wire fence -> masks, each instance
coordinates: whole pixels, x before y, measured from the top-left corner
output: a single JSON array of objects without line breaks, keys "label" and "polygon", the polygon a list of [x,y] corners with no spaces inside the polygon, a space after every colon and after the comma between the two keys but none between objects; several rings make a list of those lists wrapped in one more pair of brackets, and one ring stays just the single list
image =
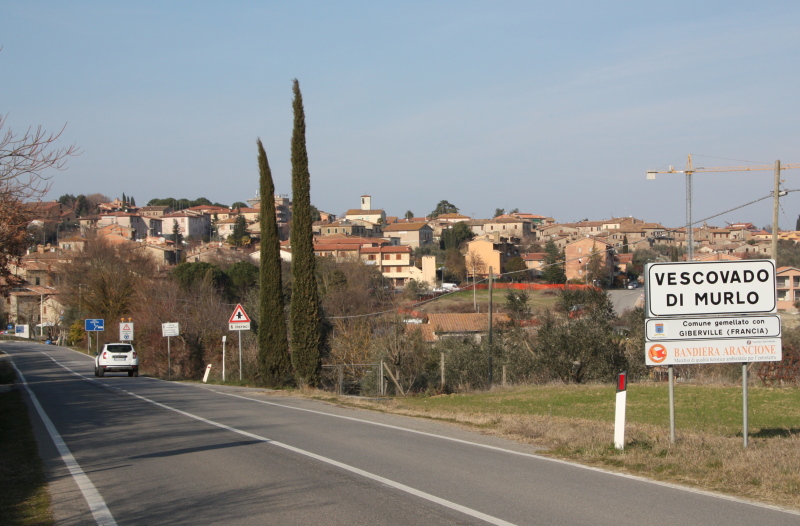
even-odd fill
[{"label": "wire fence", "polygon": [[335,364],[322,366],[321,383],[324,390],[335,392],[339,395],[377,396],[386,392],[380,388],[384,381],[380,374],[381,364]]}]

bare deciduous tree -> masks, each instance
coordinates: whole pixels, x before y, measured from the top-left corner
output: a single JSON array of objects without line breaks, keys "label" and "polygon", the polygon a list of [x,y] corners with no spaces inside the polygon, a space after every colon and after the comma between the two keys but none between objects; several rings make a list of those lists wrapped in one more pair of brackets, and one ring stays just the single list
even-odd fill
[{"label": "bare deciduous tree", "polygon": [[0,179],[1,191],[10,195],[20,201],[43,196],[49,187],[50,176],[45,172],[50,169],[64,170],[68,157],[79,154],[76,144],[56,149],[55,144],[63,133],[65,127],[54,133],[43,130],[41,126],[34,128],[29,128],[21,135],[6,126],[7,115],[1,115],[0,120],[0,170]]},{"label": "bare deciduous tree", "polygon": [[56,148],[55,144],[63,133],[64,127],[56,133],[48,133],[40,127],[27,129],[23,134],[16,133],[6,125],[7,115],[0,115],[0,244],[3,248],[0,258],[0,286],[0,293],[5,295],[18,282],[9,271],[9,264],[19,261],[28,245],[29,239],[26,229],[31,216],[23,205],[25,201],[42,197],[48,191],[50,175],[45,172],[50,169],[64,170],[68,157],[79,154],[76,145]]}]

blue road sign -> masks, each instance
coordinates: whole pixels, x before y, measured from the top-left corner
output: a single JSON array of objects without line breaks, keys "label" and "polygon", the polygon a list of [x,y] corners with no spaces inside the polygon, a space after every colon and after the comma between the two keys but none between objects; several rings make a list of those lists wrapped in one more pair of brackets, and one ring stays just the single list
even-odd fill
[{"label": "blue road sign", "polygon": [[85,319],[85,331],[104,331],[104,319]]},{"label": "blue road sign", "polygon": [[7,327],[8,330],[12,330],[14,329],[14,325],[12,324],[8,324]]},{"label": "blue road sign", "polygon": [[19,333],[20,334],[24,333],[24,326],[20,325],[17,325],[15,331],[15,333]]}]

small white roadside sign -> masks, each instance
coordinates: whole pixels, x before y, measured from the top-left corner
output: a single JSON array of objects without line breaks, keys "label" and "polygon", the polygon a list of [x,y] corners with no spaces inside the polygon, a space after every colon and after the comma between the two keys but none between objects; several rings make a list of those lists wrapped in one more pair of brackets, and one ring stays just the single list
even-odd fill
[{"label": "small white roadside sign", "polygon": [[651,318],[646,320],[645,338],[650,341],[722,339],[729,338],[737,339],[746,338],[776,338],[781,337],[781,321],[778,315],[760,316],[722,317],[690,318]]},{"label": "small white roadside sign", "polygon": [[120,341],[126,342],[127,341],[133,341],[134,337],[134,322],[121,322],[120,325]]},{"label": "small white roadside sign", "polygon": [[169,323],[162,323],[162,337],[172,337],[179,336],[180,332],[179,327],[179,322],[171,322]]}]

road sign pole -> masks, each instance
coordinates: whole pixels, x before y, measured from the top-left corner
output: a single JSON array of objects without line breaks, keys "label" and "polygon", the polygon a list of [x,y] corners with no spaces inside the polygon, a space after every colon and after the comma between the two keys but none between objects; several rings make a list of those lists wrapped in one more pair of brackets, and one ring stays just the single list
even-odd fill
[{"label": "road sign pole", "polygon": [[742,366],[743,399],[743,447],[747,448],[748,446],[748,376],[747,363],[743,361]]},{"label": "road sign pole", "polygon": [[241,382],[243,377],[242,374],[242,348],[241,335],[242,331],[240,330],[236,332],[238,332],[239,355],[239,370],[240,382]]},{"label": "road sign pole", "polygon": [[675,417],[674,394],[674,366],[669,364],[668,369],[669,395],[670,430],[670,442],[674,445],[676,440],[675,431]]},{"label": "road sign pole", "polygon": [[170,342],[170,338],[169,336],[167,337],[168,343],[168,379],[172,378],[171,377],[171,357]]}]

